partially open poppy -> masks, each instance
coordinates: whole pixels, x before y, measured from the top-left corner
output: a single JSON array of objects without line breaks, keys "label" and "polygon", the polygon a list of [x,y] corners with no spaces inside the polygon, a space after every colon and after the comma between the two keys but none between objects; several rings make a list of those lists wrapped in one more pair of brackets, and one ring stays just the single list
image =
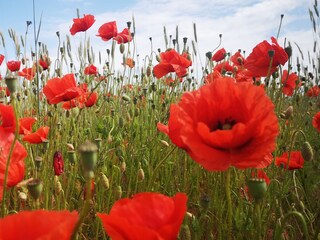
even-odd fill
[{"label": "partially open poppy", "polygon": [[107,41],[117,36],[118,32],[116,22],[114,21],[103,24],[98,30],[98,33],[100,34],[95,35],[101,37],[103,41]]},{"label": "partially open poppy", "polygon": [[97,213],[97,216],[101,219],[104,228],[109,236],[114,240],[124,240],[122,239],[130,240],[141,239],[142,235],[144,240],[159,239],[176,239],[187,209],[186,202],[187,204],[187,196],[182,193],[177,193],[173,198],[157,193],[147,193],[141,193],[134,195],[132,199],[125,198],[118,201],[114,204],[109,214]]},{"label": "partially open poppy", "polygon": [[54,78],[49,80],[46,84],[43,89],[43,92],[47,98],[49,104],[56,104],[60,102],[68,101],[74,98],[75,98],[83,93],[82,89],[76,86],[76,82],[74,76],[74,74],[68,74],[60,78]]},{"label": "partially open poppy", "polygon": [[15,72],[20,70],[21,62],[19,61],[8,61],[7,63],[7,67],[11,72]]},{"label": "partially open poppy", "polygon": [[94,16],[89,14],[88,15],[84,15],[84,17],[82,18],[74,18],[73,20],[73,24],[70,30],[71,35],[74,35],[79,32],[83,32],[87,30],[94,24],[95,20]]},{"label": "partially open poppy", "polygon": [[250,83],[236,83],[235,79],[227,77],[216,78],[212,83],[202,86],[199,90],[184,93],[181,100],[178,104],[171,104],[168,126],[158,123],[158,129],[168,135],[174,144],[187,151],[191,158],[208,170],[213,171],[222,171],[227,169],[231,166],[241,169],[252,168],[263,168],[269,165],[272,161],[264,157],[275,149],[275,141],[279,131],[277,118],[274,112],[274,105],[262,88],[255,86]]},{"label": "partially open poppy", "polygon": [[36,132],[27,134],[22,138],[22,140],[28,142],[32,144],[38,144],[43,142],[47,140],[47,138],[50,128],[46,126],[42,127],[40,127]]},{"label": "partially open poppy", "polygon": [[155,66],[154,65],[153,71],[154,75],[158,78],[160,78],[171,72],[175,72],[176,73],[178,77],[184,77],[187,73],[187,68],[191,66],[192,62],[188,59],[186,54],[185,53],[181,55],[173,49],[167,51],[160,54],[161,59],[160,63]]},{"label": "partially open poppy", "polygon": [[1,219],[0,220],[0,239],[52,239],[67,240],[71,239],[72,234],[79,217],[79,214],[75,211],[71,212],[67,211],[57,211],[39,210],[34,211],[23,211],[16,214],[9,215]]},{"label": "partially open poppy", "polygon": [[284,49],[279,45],[276,39],[272,36],[272,44],[268,43],[266,40],[258,44],[252,51],[245,61],[244,67],[248,69],[251,73],[253,77],[261,77],[265,76],[270,75],[275,71],[280,64],[283,65],[288,61],[288,56]]},{"label": "partially open poppy", "polygon": [[9,105],[5,105],[0,103],[0,127],[4,128],[7,131],[14,133],[15,131],[15,125],[16,125],[14,112],[13,107]]},{"label": "partially open poppy", "polygon": [[19,70],[18,75],[25,78],[30,81],[34,79],[35,74],[33,70],[33,68],[26,68],[22,69],[22,71],[20,71]]},{"label": "partially open poppy", "polygon": [[32,127],[34,123],[35,123],[37,119],[32,117],[27,117],[19,119],[19,134],[24,134],[22,135],[30,134],[32,131]]},{"label": "partially open poppy", "polygon": [[301,151],[292,151],[290,154],[290,159],[288,159],[289,157],[289,153],[287,152],[283,153],[281,156],[276,158],[275,163],[277,166],[281,166],[286,169],[291,170],[293,170],[303,168],[304,162],[304,160]]},{"label": "partially open poppy", "polygon": [[124,28],[122,32],[118,33],[113,39],[119,44],[123,43],[127,43],[131,41],[132,41],[132,36],[128,28]]},{"label": "partially open poppy", "polygon": [[224,59],[226,55],[226,50],[223,48],[222,48],[217,51],[215,53],[212,57],[212,61],[218,62]]}]

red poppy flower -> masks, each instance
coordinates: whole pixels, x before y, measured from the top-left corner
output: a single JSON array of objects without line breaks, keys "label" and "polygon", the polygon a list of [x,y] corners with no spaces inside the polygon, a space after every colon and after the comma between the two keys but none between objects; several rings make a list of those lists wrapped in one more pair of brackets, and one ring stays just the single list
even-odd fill
[{"label": "red poppy flower", "polygon": [[39,210],[34,211],[22,211],[16,214],[9,215],[2,219],[0,219],[0,239],[52,239],[67,240],[71,239],[72,234],[79,217],[79,214],[75,211],[71,212],[67,211],[57,211]]},{"label": "red poppy flower", "polygon": [[103,24],[98,30],[99,35],[95,35],[101,37],[103,41],[107,41],[117,36],[118,32],[116,22],[114,21]]},{"label": "red poppy flower", "polygon": [[[266,76],[273,73],[277,68],[279,64],[284,65],[288,60],[288,56],[284,49],[278,44],[276,39],[272,36],[272,44],[268,43],[266,40],[258,44],[253,50],[247,58],[244,67],[248,69],[252,74],[252,76],[257,77],[261,77]],[[271,51],[273,51],[272,64],[269,73],[269,67],[271,60],[269,55]]]},{"label": "red poppy flower", "polygon": [[131,58],[126,58],[125,61],[125,65],[126,65],[130,68],[134,68],[135,64],[135,61]]},{"label": "red poppy flower", "polygon": [[319,96],[320,92],[320,88],[318,86],[314,86],[308,90],[306,94],[308,97],[315,97]]},{"label": "red poppy flower", "polygon": [[35,74],[33,70],[33,68],[26,68],[22,69],[22,71],[20,71],[19,70],[18,75],[25,78],[30,81],[34,79]]},{"label": "red poppy flower", "polygon": [[144,240],[159,239],[176,239],[186,211],[187,196],[182,193],[177,193],[173,198],[157,193],[141,193],[136,195],[131,199],[126,198],[118,201],[114,204],[109,214],[97,213],[97,216],[100,218],[107,233],[113,240],[125,239],[130,240],[141,239],[142,235]]},{"label": "red poppy flower", "polygon": [[12,72],[18,71],[20,70],[21,62],[19,61],[8,61],[7,64],[7,68]]},{"label": "red poppy flower", "polygon": [[98,97],[98,93],[96,92],[92,92],[94,93],[87,93],[85,97],[86,98],[85,105],[87,107],[91,107],[96,104]]},{"label": "red poppy flower", "polygon": [[282,80],[283,86],[282,90],[284,94],[288,96],[292,96],[295,89],[295,88],[300,86],[300,84],[296,82],[300,79],[299,78],[295,73],[290,73],[292,74],[288,75],[288,71],[287,70],[283,70]]},{"label": "red poppy flower", "polygon": [[0,66],[1,66],[4,59],[4,55],[0,54]]},{"label": "red poppy flower", "polygon": [[92,64],[91,64],[84,69],[84,74],[87,75],[96,75],[98,74],[97,67]]},{"label": "red poppy flower", "polygon": [[216,70],[215,69],[212,73],[208,74],[205,78],[205,84],[208,84],[214,81],[215,79],[223,77],[222,76],[220,72],[221,71]]},{"label": "red poppy flower", "polygon": [[32,127],[34,123],[35,123],[37,119],[32,117],[27,117],[19,119],[19,134],[26,135],[26,134],[30,134],[32,131]]},{"label": "red poppy flower", "polygon": [[312,121],[312,124],[315,129],[319,132],[320,132],[320,112],[318,112],[314,117]]},{"label": "red poppy flower", "polygon": [[223,48],[219,49],[212,57],[212,61],[214,61],[218,62],[224,59],[226,55],[226,50]]},{"label": "red poppy flower", "polygon": [[119,44],[123,43],[127,43],[131,41],[132,41],[132,36],[128,28],[125,28],[122,32],[118,33],[113,39]]},{"label": "red poppy flower", "polygon": [[[253,83],[254,81],[253,76],[252,78],[251,72],[246,69],[241,69],[237,71],[235,75],[235,78],[237,82],[248,82]],[[256,77],[255,76],[255,81],[259,81],[261,79]]]},{"label": "red poppy flower", "polygon": [[229,62],[223,62],[218,64],[214,67],[213,71],[217,71],[221,73],[221,74],[225,74],[227,72],[232,72],[234,71],[234,67],[232,65],[231,66]]},{"label": "red poppy flower", "polygon": [[171,72],[175,72],[176,73],[178,77],[184,77],[187,73],[187,68],[192,65],[191,61],[187,59],[187,55],[185,53],[181,55],[173,49],[169,50],[160,54],[161,60],[161,62],[155,66],[154,65],[153,71],[154,75],[158,78],[160,78]]},{"label": "red poppy flower", "polygon": [[43,91],[48,100],[49,104],[56,104],[60,102],[67,101],[68,101],[82,94],[83,92],[80,88],[76,86],[76,82],[74,76],[74,74],[68,74],[60,78],[55,78],[48,80],[47,84],[44,86]]},{"label": "red poppy flower", "polygon": [[[23,146],[20,142],[16,141],[13,150],[10,160],[8,175],[7,180],[7,187],[12,187],[21,181],[24,177],[25,167],[24,160],[27,156],[27,152]],[[2,193],[4,182],[4,178],[6,167],[7,161],[10,151],[10,149],[14,139],[14,135],[12,132],[8,131],[1,126],[0,127],[0,202],[2,198]]]},{"label": "red poppy flower", "polygon": [[233,65],[240,67],[242,67],[243,66],[245,62],[245,58],[243,57],[239,51],[238,50],[235,54],[230,57],[230,61],[234,64]]},{"label": "red poppy flower", "polygon": [[56,176],[60,176],[64,171],[64,163],[63,158],[61,152],[57,151],[56,151],[54,155],[53,163],[54,171]]},{"label": "red poppy flower", "polygon": [[28,142],[32,144],[38,144],[44,142],[46,139],[47,141],[47,136],[49,132],[50,128],[46,126],[42,127],[40,127],[36,132],[25,135],[22,139],[24,141]]},{"label": "red poppy flower", "polygon": [[44,57],[43,55],[39,61],[39,63],[43,70],[47,70],[49,67],[51,63],[50,59],[48,57]]},{"label": "red poppy flower", "polygon": [[87,30],[92,26],[95,21],[95,19],[93,15],[87,14],[89,15],[84,15],[84,17],[82,18],[77,18],[73,19],[73,24],[70,30],[71,35],[74,35],[79,32],[83,32]]},{"label": "red poppy flower", "polygon": [[289,162],[288,159],[289,153],[287,152],[283,153],[281,156],[276,158],[275,163],[277,166],[281,166],[286,169],[291,170],[293,170],[303,168],[304,162],[304,160],[302,156],[301,151],[292,151],[290,154],[290,158]]},{"label": "red poppy flower", "polygon": [[168,134],[173,143],[179,147],[185,149],[191,158],[208,170],[213,171],[218,171],[225,170],[231,166],[242,169],[251,168],[264,168],[272,162],[263,157],[275,149],[275,139],[279,132],[277,117],[274,112],[274,106],[271,100],[267,96],[262,88],[253,85],[249,83],[235,83],[235,79],[228,77],[216,78],[211,84],[205,85],[198,90],[191,92],[184,93],[181,100],[178,104],[172,104],[170,108],[170,114],[168,126],[158,123],[158,129]]},{"label": "red poppy flower", "polygon": [[14,112],[13,107],[9,105],[5,105],[0,103],[0,127],[4,128],[7,131],[14,133],[15,131],[15,125],[16,125]]}]

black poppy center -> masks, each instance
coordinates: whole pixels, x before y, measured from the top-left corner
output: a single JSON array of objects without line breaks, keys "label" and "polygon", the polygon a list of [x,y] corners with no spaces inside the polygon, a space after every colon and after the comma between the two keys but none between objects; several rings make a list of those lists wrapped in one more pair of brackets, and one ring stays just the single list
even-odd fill
[{"label": "black poppy center", "polygon": [[232,128],[236,123],[236,121],[230,117],[228,118],[227,118],[221,121],[220,120],[218,121],[216,129],[213,130],[231,130]]}]

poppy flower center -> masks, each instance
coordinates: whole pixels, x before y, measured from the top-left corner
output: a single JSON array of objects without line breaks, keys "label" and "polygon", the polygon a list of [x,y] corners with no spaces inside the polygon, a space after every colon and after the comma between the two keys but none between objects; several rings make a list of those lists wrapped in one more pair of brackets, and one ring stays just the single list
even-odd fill
[{"label": "poppy flower center", "polygon": [[220,121],[218,121],[217,128],[215,129],[213,129],[213,131],[218,130],[231,130],[232,128],[236,123],[236,121],[232,119],[231,118],[231,117],[228,118],[223,121],[218,120]]}]

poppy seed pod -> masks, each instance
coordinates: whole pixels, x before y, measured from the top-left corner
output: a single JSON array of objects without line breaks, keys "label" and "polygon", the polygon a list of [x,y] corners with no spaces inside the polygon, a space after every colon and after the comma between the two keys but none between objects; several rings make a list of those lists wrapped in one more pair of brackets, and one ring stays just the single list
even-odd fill
[{"label": "poppy seed pod", "polygon": [[75,151],[71,150],[67,152],[68,156],[68,159],[71,164],[74,164],[76,160],[76,158]]},{"label": "poppy seed pod", "polygon": [[301,149],[301,153],[303,157],[304,160],[307,161],[311,161],[313,158],[313,150],[309,142],[307,141],[306,141],[302,144]]},{"label": "poppy seed pod", "polygon": [[39,179],[35,179],[27,183],[27,187],[30,194],[33,199],[35,200],[39,199],[40,196],[42,192],[43,188],[43,184],[41,180]]},{"label": "poppy seed pod", "polygon": [[5,82],[9,90],[9,91],[11,94],[16,92],[17,90],[17,78],[12,76],[7,77],[5,78]]},{"label": "poppy seed pod", "polygon": [[89,171],[93,171],[96,165],[97,161],[97,155],[98,147],[93,143],[89,141],[88,140],[79,147],[79,151],[81,155],[81,163],[83,168],[85,172]]},{"label": "poppy seed pod", "polygon": [[267,191],[267,184],[265,180],[264,179],[250,178],[247,183],[250,195],[252,196],[255,201],[259,201],[262,200],[265,195]]}]

